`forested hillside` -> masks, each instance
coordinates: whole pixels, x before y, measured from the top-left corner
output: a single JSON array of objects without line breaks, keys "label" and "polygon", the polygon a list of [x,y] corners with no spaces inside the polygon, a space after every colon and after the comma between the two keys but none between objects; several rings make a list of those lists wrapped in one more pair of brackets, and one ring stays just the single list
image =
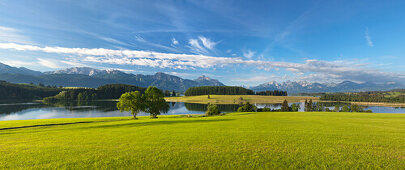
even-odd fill
[{"label": "forested hillside", "polygon": [[26,100],[41,99],[45,97],[53,96],[59,93],[62,89],[54,87],[37,86],[33,85],[21,84],[17,84],[9,83],[5,81],[0,81],[0,100],[13,100],[17,99],[19,100],[21,99]]}]

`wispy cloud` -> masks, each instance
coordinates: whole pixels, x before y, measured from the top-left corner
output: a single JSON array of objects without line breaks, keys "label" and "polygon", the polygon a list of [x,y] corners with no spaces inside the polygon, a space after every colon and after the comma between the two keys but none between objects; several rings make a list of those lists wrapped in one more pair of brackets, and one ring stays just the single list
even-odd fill
[{"label": "wispy cloud", "polygon": [[243,56],[250,59],[255,55],[255,52],[250,50],[249,50],[245,52],[243,52]]},{"label": "wispy cloud", "polygon": [[146,45],[150,46],[155,47],[166,50],[173,52],[181,52],[181,51],[175,48],[169,46],[161,45],[163,44],[154,43],[144,39],[143,37],[139,36],[135,36],[135,40]]},{"label": "wispy cloud", "polygon": [[196,76],[193,74],[189,73],[175,72],[164,72],[167,74],[173,75],[181,77],[187,77]]},{"label": "wispy cloud", "polygon": [[213,49],[217,44],[219,42],[214,42],[212,41],[208,38],[201,36],[199,36],[200,41],[201,41],[205,48],[212,50],[213,50]]},{"label": "wispy cloud", "polygon": [[21,34],[22,31],[19,30],[14,28],[8,27],[6,27],[0,26],[0,42],[6,42],[17,43],[32,44],[30,38],[27,37]]},{"label": "wispy cloud", "polygon": [[365,33],[365,38],[367,42],[367,44],[369,47],[373,47],[374,45],[374,44],[369,34],[369,31],[367,27]]},{"label": "wispy cloud", "polygon": [[189,42],[189,48],[190,48],[192,52],[200,54],[207,54],[208,52],[200,43],[198,40],[199,39],[190,39]]},{"label": "wispy cloud", "polygon": [[58,61],[52,60],[51,59],[37,58],[38,62],[38,64],[39,64],[46,67],[55,69],[62,68],[64,68],[58,64]]},{"label": "wispy cloud", "polygon": [[[336,80],[349,80],[366,82],[371,80],[385,82],[392,81],[405,83],[405,74],[385,72],[375,69],[370,69],[367,64],[358,64],[352,61],[333,61],[307,60],[303,63],[283,62],[255,60],[246,60],[239,58],[216,57],[205,55],[183,54],[165,53],[145,51],[127,50],[116,50],[100,48],[95,49],[83,48],[48,47],[42,47],[30,45],[23,45],[12,43],[0,43],[0,49],[10,49],[22,51],[35,51],[48,53],[67,54],[77,56],[75,59],[79,62],[86,62],[101,63],[123,65],[134,65],[152,67],[179,69],[190,69],[220,67],[227,65],[240,65],[255,66],[255,68],[265,68],[268,70],[280,68],[296,73],[301,73],[316,74],[319,76],[328,76]],[[56,68],[60,66],[51,62],[42,61],[41,64],[51,68]]]},{"label": "wispy cloud", "polygon": [[212,51],[213,51],[215,47],[218,43],[211,40],[210,39],[203,36],[199,36],[198,39],[189,39],[189,48],[190,48],[192,52],[200,54],[209,54],[211,50]]}]

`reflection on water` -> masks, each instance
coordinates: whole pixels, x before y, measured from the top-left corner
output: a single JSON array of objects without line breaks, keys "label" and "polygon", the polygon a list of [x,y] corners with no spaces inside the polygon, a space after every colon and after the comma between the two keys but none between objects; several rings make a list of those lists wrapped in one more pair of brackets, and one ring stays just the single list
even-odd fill
[{"label": "reflection on water", "polygon": [[[76,102],[60,103],[53,105],[47,105],[42,103],[22,101],[15,101],[11,102],[0,102],[0,120],[15,120],[36,119],[59,118],[70,118],[93,117],[108,117],[131,116],[129,112],[121,112],[117,110],[115,101],[103,101],[81,102]],[[199,104],[176,102],[171,102],[169,111],[165,115],[188,114],[202,114],[206,111],[207,105],[205,104]],[[405,113],[405,108],[400,108],[377,106],[370,106],[365,108],[371,110],[375,113]],[[227,104],[225,105],[218,105],[221,112],[235,112],[240,105],[234,104]],[[256,104],[257,108],[261,108],[265,107],[273,109],[280,109],[282,104]],[[335,105],[349,105],[346,103],[331,102],[329,103],[321,103],[326,107],[333,109]],[[300,111],[304,111],[304,103],[298,103],[301,107]],[[146,116],[146,113],[140,113],[139,116]]]}]

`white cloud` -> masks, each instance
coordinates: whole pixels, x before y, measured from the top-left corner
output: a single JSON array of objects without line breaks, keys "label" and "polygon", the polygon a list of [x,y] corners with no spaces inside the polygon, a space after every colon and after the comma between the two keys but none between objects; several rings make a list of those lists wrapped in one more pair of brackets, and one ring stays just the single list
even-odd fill
[{"label": "white cloud", "polygon": [[[228,65],[247,65],[251,67],[266,69],[267,70],[281,68],[288,70],[295,73],[301,73],[316,74],[331,77],[336,80],[369,81],[379,81],[383,82],[392,81],[405,83],[405,74],[385,72],[378,70],[368,68],[368,64],[359,64],[354,61],[333,61],[307,60],[303,63],[282,62],[255,60],[246,60],[239,58],[216,57],[205,55],[184,54],[164,53],[147,51],[125,50],[116,50],[100,48],[95,48],[91,49],[87,48],[44,47],[28,45],[23,45],[12,43],[0,43],[0,49],[10,49],[22,51],[35,51],[48,53],[65,54],[72,55],[76,62],[87,62],[102,63],[122,65],[134,65],[152,67],[180,69],[190,69],[220,67]],[[57,68],[62,66],[54,61],[40,60],[41,64],[50,68]]]},{"label": "white cloud", "polygon": [[199,39],[190,39],[189,42],[190,47],[189,45],[189,47],[193,52],[203,54],[207,54],[208,52],[200,43],[198,40]]},{"label": "white cloud", "polygon": [[366,28],[365,34],[365,38],[367,42],[367,44],[369,47],[373,47],[374,45],[373,41],[372,41],[370,36],[369,33],[368,28]]},{"label": "white cloud", "polygon": [[175,45],[179,44],[178,40],[177,40],[174,38],[172,38],[172,44]]},{"label": "white cloud", "polygon": [[201,41],[205,48],[212,50],[217,44],[217,42],[214,42],[207,38],[202,36],[199,36],[200,41]]},{"label": "white cloud", "polygon": [[186,77],[195,76],[195,75],[188,73],[173,72],[164,72],[167,74],[173,75],[181,77]]},{"label": "white cloud", "polygon": [[250,59],[255,55],[255,52],[254,52],[250,50],[246,51],[248,52],[243,52],[243,56]]},{"label": "white cloud", "polygon": [[37,65],[37,63],[24,61],[16,60],[11,60],[5,59],[7,60],[0,60],[1,63],[6,63],[8,65],[15,67],[24,67]]},{"label": "white cloud", "polygon": [[38,63],[39,64],[46,67],[56,69],[61,68],[63,67],[59,65],[57,61],[48,59],[38,58],[37,57]]},{"label": "white cloud", "polygon": [[208,38],[201,36],[199,36],[198,39],[189,39],[189,47],[193,53],[204,54],[208,54],[213,51],[215,50],[215,46],[219,43],[218,42],[214,42],[212,41]]}]

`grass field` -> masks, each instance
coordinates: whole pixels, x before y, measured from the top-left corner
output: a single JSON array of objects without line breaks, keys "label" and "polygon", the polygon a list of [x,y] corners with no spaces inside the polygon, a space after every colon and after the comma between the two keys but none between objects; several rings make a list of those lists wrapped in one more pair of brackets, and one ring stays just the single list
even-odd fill
[{"label": "grass field", "polygon": [[142,117],[138,120],[132,120],[127,117],[121,118],[94,118],[5,121],[0,122],[0,169],[55,168],[81,169],[96,168],[108,169],[113,168],[150,169],[181,169],[185,168],[210,169],[293,168],[330,168],[341,169],[376,168],[403,169],[405,165],[405,114],[338,113],[303,113],[293,112],[287,113],[275,112],[267,113],[260,112],[256,113],[234,113],[223,116],[186,118],[177,116],[161,116],[157,119]]},{"label": "grass field", "polygon": [[[238,104],[241,102],[261,103],[281,103],[285,100],[286,100],[291,103],[294,102],[302,102],[306,100],[304,99],[311,99],[315,101],[319,99],[317,97],[295,96],[271,96],[249,95],[210,95],[209,94],[210,98],[208,98],[208,95],[202,95],[200,96],[192,96],[170,97],[165,97],[166,101],[171,102],[177,102],[198,103],[205,104],[209,103],[224,104]],[[239,100],[242,96],[243,100]]]}]

